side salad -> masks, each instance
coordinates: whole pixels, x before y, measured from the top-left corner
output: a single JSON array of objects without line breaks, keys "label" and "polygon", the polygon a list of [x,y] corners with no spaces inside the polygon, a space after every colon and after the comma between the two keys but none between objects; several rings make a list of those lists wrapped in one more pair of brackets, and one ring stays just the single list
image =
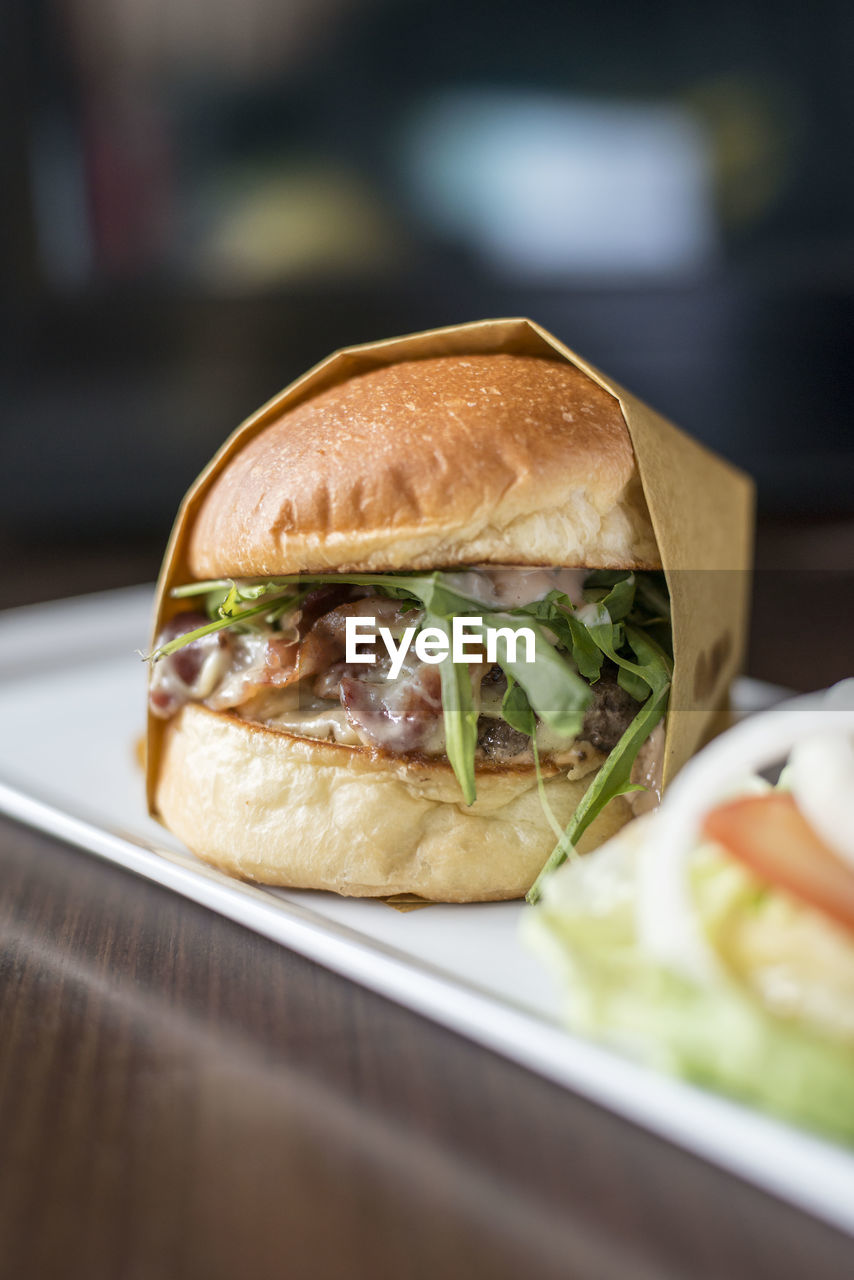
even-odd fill
[{"label": "side salad", "polygon": [[[819,710],[770,711],[724,734],[683,770],[660,810],[636,821],[590,855],[565,867],[546,883],[541,904],[525,916],[524,935],[563,979],[568,1025],[675,1074],[728,1093],[847,1143],[854,1143],[854,681],[849,681]],[[775,787],[757,773],[779,759],[791,747],[789,762]]]}]

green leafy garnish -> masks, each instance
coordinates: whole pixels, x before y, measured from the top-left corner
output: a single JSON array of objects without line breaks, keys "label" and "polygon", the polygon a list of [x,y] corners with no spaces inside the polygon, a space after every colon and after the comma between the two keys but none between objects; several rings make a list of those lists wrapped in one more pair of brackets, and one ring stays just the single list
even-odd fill
[{"label": "green leafy garnish", "polygon": [[449,652],[440,665],[442,700],[447,756],[461,787],[466,804],[471,805],[476,798],[475,767],[475,752],[477,744],[477,713],[474,703],[469,665],[453,662],[450,654],[451,628],[449,620],[438,615],[427,614],[427,625],[440,629],[449,639]]},{"label": "green leafy garnish", "polygon": [[300,579],[282,579],[253,582],[238,581],[230,578],[190,583],[173,588],[170,593],[172,598],[192,598],[201,595],[212,595],[219,592],[223,601],[227,599],[235,602],[252,601],[279,591],[282,586],[288,585]]},{"label": "green leafy garnish", "polygon": [[[375,586],[388,596],[413,597],[432,614],[446,618],[482,609],[482,602],[461,593],[445,581],[443,573],[435,571],[419,575],[395,574],[306,574],[288,575],[241,586],[242,599],[250,599],[266,593],[278,592],[284,587],[310,583],[310,590],[319,585],[342,585]],[[175,598],[201,595],[213,590],[234,587],[233,579],[222,579],[205,581],[174,588],[170,593]]]},{"label": "green leafy garnish", "polygon": [[562,849],[565,857],[573,857],[575,852],[551,807],[546,793],[536,736],[536,717],[523,688],[508,674],[508,687],[502,702],[502,716],[512,728],[530,737],[537,781],[538,793],[542,809],[558,841],[558,848]]},{"label": "green leafy garnish", "polygon": [[[636,627],[626,627],[628,641],[638,660],[636,668],[651,691],[648,698],[600,768],[577,808],[566,831],[566,838],[573,847],[612,798],[640,788],[630,781],[631,770],[640,748],[664,715],[672,676],[672,664],[667,654],[649,637]],[[527,900],[532,903],[539,899],[544,878],[565,860],[566,854],[559,844],[553,851],[528,893]]]},{"label": "green leafy garnish", "polygon": [[516,659],[511,661],[506,638],[499,633],[496,640],[497,663],[508,677],[512,677],[523,689],[534,712],[556,732],[568,738],[576,737],[580,730],[584,713],[592,698],[589,686],[550,642],[537,622],[533,618],[520,619],[509,614],[484,614],[484,627],[519,629],[524,626],[533,632],[535,640],[535,659],[532,664],[521,659],[517,648]]},{"label": "green leafy garnish", "polygon": [[[208,615],[212,617],[211,622],[177,636],[146,655],[145,661],[154,662],[205,636],[230,628],[239,629],[242,625],[255,619],[271,621],[298,607],[312,588],[308,587],[300,591],[284,590],[276,584],[266,583],[263,590],[258,586],[247,586],[228,579],[213,583],[203,583],[177,588],[170,594],[178,599],[205,594]],[[256,606],[243,607],[243,602],[258,599],[263,596],[262,602]],[[278,593],[268,594],[270,588]]]},{"label": "green leafy garnish", "polygon": [[631,611],[635,601],[636,579],[634,573],[619,575],[601,571],[588,576],[585,582],[584,590],[585,598],[596,603],[606,610],[612,622],[617,622],[627,617]]},{"label": "green leafy garnish", "polygon": [[524,606],[515,612],[536,618],[546,624],[566,650],[571,654],[580,675],[589,682],[594,682],[600,675],[603,656],[586,629],[575,616],[572,605],[565,594],[555,589],[540,601]]},{"label": "green leafy garnish", "polygon": [[[522,621],[510,614],[483,614],[481,632],[485,645],[487,628],[518,630],[524,625],[532,631],[535,641],[535,660],[530,663],[523,660],[517,648],[515,659],[511,657],[506,634],[496,636],[496,662],[508,678],[508,695],[515,682],[515,699],[522,713],[521,695],[531,716],[537,715],[556,732],[569,739],[577,736],[581,728],[584,712],[592,696],[588,685],[579,677],[565,657],[550,643],[537,623],[531,619]],[[447,755],[469,805],[476,798],[475,755],[477,744],[477,714],[474,706],[469,664],[454,664],[449,656],[441,663],[443,709],[445,725]],[[451,639],[450,621],[428,613],[426,625],[437,626]],[[533,738],[533,733],[526,728],[521,730]],[[513,715],[513,701],[507,705]]]},{"label": "green leafy garnish", "polygon": [[618,668],[618,682],[622,688],[638,701],[643,701],[651,691],[651,687],[641,667],[618,652],[628,638],[628,626],[617,627],[613,622],[604,601],[600,604],[585,606],[590,612],[586,623],[588,634],[604,655],[610,659]]},{"label": "green leafy garnish", "polygon": [[536,718],[523,688],[513,679],[512,675],[507,675],[507,688],[503,697],[501,709],[502,717],[513,729],[530,737],[534,736],[536,725]]},{"label": "green leafy garnish", "polygon": [[[250,620],[270,613],[270,601],[265,601],[263,604],[224,615],[198,628],[180,635],[160,646],[146,656],[146,661],[156,661],[168,656],[183,647],[205,636]],[[299,594],[288,597],[279,597],[282,613],[292,608],[296,608],[300,600]]]}]

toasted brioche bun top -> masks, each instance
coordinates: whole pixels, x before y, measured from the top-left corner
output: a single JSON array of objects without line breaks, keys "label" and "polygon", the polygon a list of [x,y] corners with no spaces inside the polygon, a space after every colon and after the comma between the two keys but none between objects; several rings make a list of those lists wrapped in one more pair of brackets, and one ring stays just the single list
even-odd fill
[{"label": "toasted brioche bun top", "polygon": [[507,354],[475,354],[405,361],[358,375],[297,405],[266,426],[222,469],[205,497],[188,541],[189,568],[197,578],[288,574],[300,572],[417,569],[476,563],[580,566],[594,568],[657,568],[660,562],[627,428],[616,399],[568,362]]}]

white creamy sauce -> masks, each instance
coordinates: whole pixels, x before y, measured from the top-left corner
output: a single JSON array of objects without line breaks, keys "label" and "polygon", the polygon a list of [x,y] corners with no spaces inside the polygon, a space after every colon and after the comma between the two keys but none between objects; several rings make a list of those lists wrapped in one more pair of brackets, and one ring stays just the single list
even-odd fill
[{"label": "white creamy sauce", "polygon": [[[294,686],[288,689],[260,694],[239,708],[238,714],[245,719],[307,738],[356,746],[361,745],[384,746],[383,739],[393,735],[393,725],[385,733],[382,720],[372,726],[372,736],[370,740],[351,724],[343,705],[314,697],[306,690]],[[566,770],[568,778],[574,780],[585,776],[600,766],[606,757],[589,743],[580,739],[568,741],[540,722],[537,734],[537,745],[542,757]],[[418,750],[432,756],[444,755],[446,749],[443,718],[438,715]],[[405,692],[402,680],[396,682],[383,701],[393,716]],[[490,692],[490,697],[481,707],[481,714],[499,718],[501,699]],[[531,764],[533,754],[527,749],[502,763]]]},{"label": "white creamy sauce", "polygon": [[162,698],[169,709],[168,714],[188,700],[205,700],[227,679],[232,657],[227,646],[214,644],[205,655],[193,681],[189,684],[181,678],[174,662],[168,657],[156,663],[151,681],[151,691]]},{"label": "white creamy sauce", "polygon": [[535,602],[557,589],[566,594],[575,605],[583,603],[582,588],[588,569],[521,569],[509,567],[505,568],[477,568],[469,570],[446,572],[443,576],[452,588],[489,608],[512,608]]},{"label": "white creamy sauce", "polygon": [[151,682],[151,694],[161,696],[169,709],[168,714],[172,713],[174,705],[180,706],[184,701],[195,696],[193,687],[189,686],[179,677],[172,664],[167,660],[159,661],[155,667]]},{"label": "white creamy sauce", "polygon": [[333,703],[328,700],[313,698],[305,692],[300,693],[298,688],[262,694],[245,704],[238,712],[242,718],[303,737],[324,741],[332,741],[348,745],[360,745],[360,740],[347,718],[344,708],[338,703]]},{"label": "white creamy sauce", "polygon": [[246,633],[232,637],[232,652],[229,658],[227,670],[219,683],[208,694],[196,693],[195,697],[202,698],[211,709],[220,710],[238,705],[243,700],[247,689],[262,682],[267,659],[268,634]]}]

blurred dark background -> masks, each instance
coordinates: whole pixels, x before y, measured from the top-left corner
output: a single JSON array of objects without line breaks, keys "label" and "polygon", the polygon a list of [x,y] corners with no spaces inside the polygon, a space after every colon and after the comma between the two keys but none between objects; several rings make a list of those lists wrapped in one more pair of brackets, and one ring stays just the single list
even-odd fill
[{"label": "blurred dark background", "polygon": [[[0,545],[12,581],[11,602],[152,577],[179,497],[210,454],[240,420],[297,374],[337,346],[441,324],[499,315],[529,314],[689,430],[755,474],[760,492],[759,583],[751,669],[781,679],[790,669],[760,660],[765,630],[778,631],[792,598],[791,573],[821,569],[854,622],[854,433],[849,425],[854,376],[849,338],[854,318],[853,7],[839,0],[817,0],[808,6],[660,1],[584,4],[561,0],[85,0],[15,0],[0,9],[4,245]],[[850,672],[847,623],[837,649],[802,688]]]}]

